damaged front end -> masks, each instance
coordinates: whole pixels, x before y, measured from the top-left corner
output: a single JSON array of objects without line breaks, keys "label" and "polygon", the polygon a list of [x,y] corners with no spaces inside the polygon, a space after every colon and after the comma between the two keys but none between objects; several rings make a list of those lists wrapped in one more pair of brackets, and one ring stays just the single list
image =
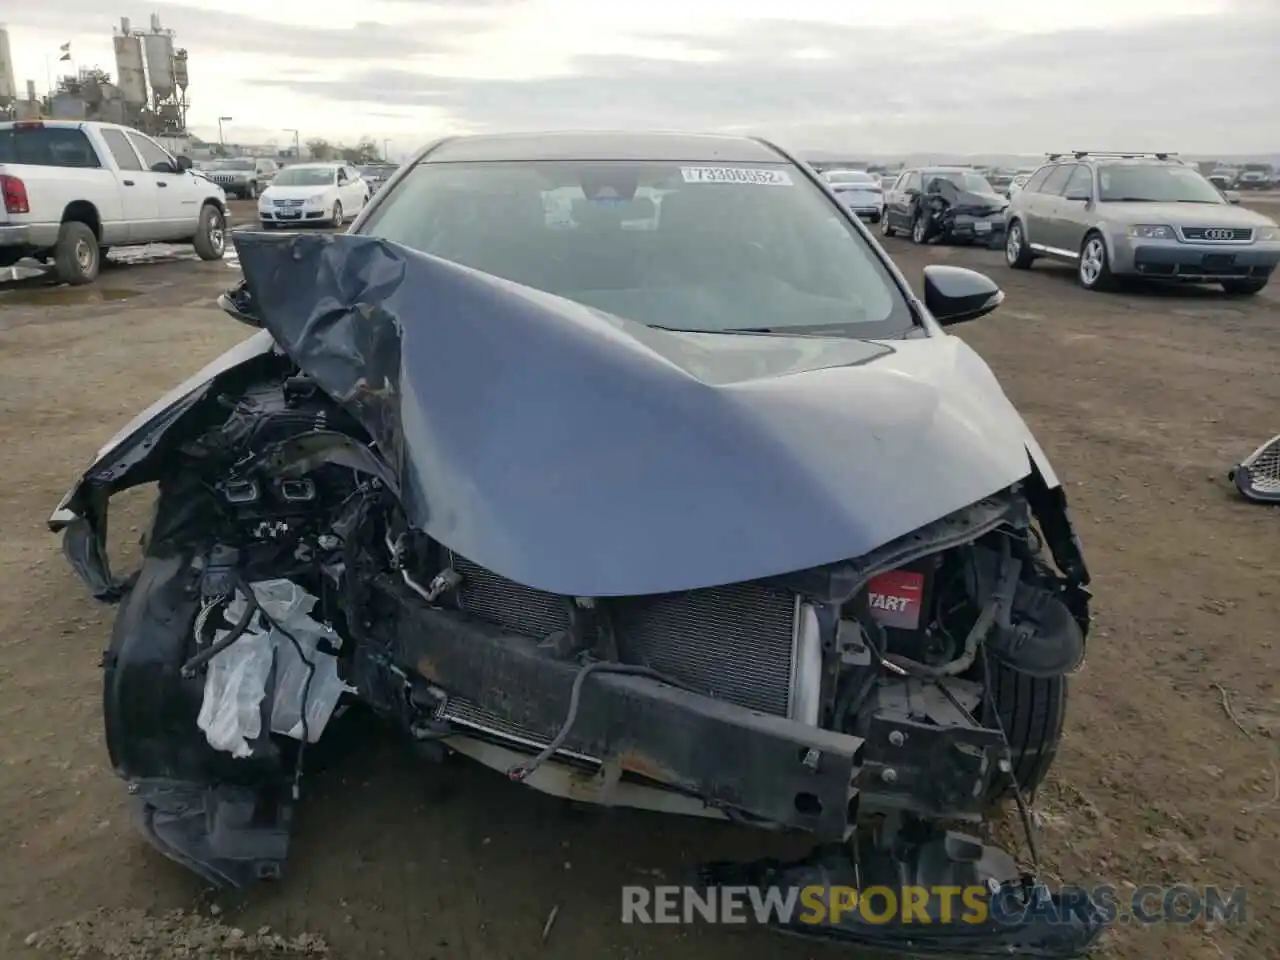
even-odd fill
[{"label": "damaged front end", "polygon": [[924,202],[927,211],[924,240],[940,239],[946,242],[983,243],[997,248],[1004,243],[1004,226],[1003,215],[1007,202],[1005,198],[962,190],[946,179],[937,183],[932,191],[926,195]]},{"label": "damaged front end", "polygon": [[[538,790],[577,800],[715,818],[764,829],[808,832],[821,846],[802,864],[707,865],[704,880],[730,884],[979,887],[1007,905],[1050,896],[1013,858],[972,836],[998,801],[1012,799],[1030,828],[1027,803],[1051,765],[1061,737],[1068,673],[1082,660],[1089,623],[1089,578],[1060,488],[1031,440],[1007,420],[1016,453],[956,469],[930,502],[898,497],[911,482],[937,487],[925,462],[885,487],[879,503],[899,503],[888,521],[824,493],[813,468],[830,444],[818,433],[803,464],[774,468],[780,445],[750,441],[814,379],[803,371],[754,394],[750,383],[707,385],[712,351],[688,358],[694,339],[622,329],[647,343],[618,353],[617,323],[584,319],[464,270],[382,246],[342,251],[366,238],[237,242],[264,332],[109,445],[51,518],[73,563],[100,598],[121,602],[104,672],[107,741],[115,771],[130,784],[146,833],[161,850],[215,882],[241,885],[280,873],[306,751],[345,704],[361,703],[418,742],[464,754]],[[938,923],[927,931],[852,921],[801,932],[918,953],[1079,957],[1100,932],[1092,912],[1051,924],[1046,911],[1005,911],[989,926]],[[503,405],[495,372],[467,364],[521,362],[522,388],[539,397],[564,386],[559,369],[537,384],[538,357],[517,340],[509,357],[494,356],[495,326],[539,323],[538,339],[558,363],[584,351],[578,374],[599,378],[556,413],[578,471],[549,471],[519,458],[529,426]],[[677,438],[633,419],[623,448],[574,427],[573,418],[640,403],[664,418],[683,389],[706,398],[683,413],[700,445],[724,435],[734,450],[698,466],[712,498],[646,469]],[[117,582],[105,562],[106,501],[117,489],[158,480],[159,496],[139,574]],[[882,380],[859,364],[892,363],[883,350],[836,344],[815,359],[829,389],[855,391]],[[493,384],[488,406],[444,408],[451,386],[417,374],[440,349],[462,378]],[[454,303],[465,325],[415,316],[413,278],[430,277],[436,303]],[[773,534],[757,540],[723,504],[730,493]],[[752,372],[795,343],[752,337]],[[309,289],[290,270],[316,284],[306,308],[272,300],[272,290]],[[784,502],[753,501],[749,478],[728,482],[746,467]],[[820,554],[852,543],[851,556]]]}]

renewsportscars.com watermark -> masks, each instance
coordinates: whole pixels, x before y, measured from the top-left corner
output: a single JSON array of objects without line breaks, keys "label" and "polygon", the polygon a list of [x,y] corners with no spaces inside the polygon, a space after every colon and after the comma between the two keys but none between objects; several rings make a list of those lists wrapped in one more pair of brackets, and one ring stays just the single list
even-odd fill
[{"label": "renewsportscars.com watermark", "polygon": [[646,924],[789,924],[834,925],[848,920],[874,924],[1020,924],[1032,919],[1062,924],[1090,916],[1107,924],[1205,923],[1242,924],[1248,920],[1246,888],[1145,885],[1122,890],[1110,885],[1089,888],[1065,886],[1057,890],[1057,899],[1038,897],[1028,902],[1015,895],[993,894],[986,886],[886,887],[809,886],[792,888],[645,886],[622,887],[622,922]]}]

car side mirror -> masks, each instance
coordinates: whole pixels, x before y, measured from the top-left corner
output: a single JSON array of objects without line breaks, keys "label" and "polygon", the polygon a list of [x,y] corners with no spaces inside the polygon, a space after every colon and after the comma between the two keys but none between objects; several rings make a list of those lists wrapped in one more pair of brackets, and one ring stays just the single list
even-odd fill
[{"label": "car side mirror", "polygon": [[1229,204],[1239,204],[1241,201],[1241,197],[1238,191],[1232,190],[1223,191],[1223,195]]},{"label": "car side mirror", "polygon": [[220,295],[216,300],[217,306],[230,316],[243,323],[252,327],[261,328],[263,324],[255,314],[251,295],[249,294],[246,282],[242,280],[234,287]]},{"label": "car side mirror", "polygon": [[935,264],[923,268],[925,305],[940,325],[949,326],[974,320],[993,312],[1004,301],[1004,293],[995,282],[982,273],[961,267]]},{"label": "car side mirror", "polygon": [[176,159],[177,167],[179,171],[186,172],[191,170],[193,166],[193,163],[190,157],[183,155],[179,155]]},{"label": "car side mirror", "polygon": [[1074,190],[1065,194],[1065,199],[1071,201],[1088,202],[1093,198],[1090,190]]}]

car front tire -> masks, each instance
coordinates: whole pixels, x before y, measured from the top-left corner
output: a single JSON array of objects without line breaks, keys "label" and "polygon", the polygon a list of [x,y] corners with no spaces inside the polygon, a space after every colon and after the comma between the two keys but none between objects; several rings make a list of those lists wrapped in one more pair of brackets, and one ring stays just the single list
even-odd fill
[{"label": "car front tire", "polygon": [[1109,262],[1109,256],[1105,242],[1101,234],[1096,232],[1089,232],[1082,243],[1077,272],[1078,281],[1083,288],[1093,291],[1101,291],[1110,289],[1115,285]]},{"label": "car front tire", "polygon": [[1260,292],[1266,287],[1268,282],[1266,279],[1258,280],[1230,280],[1222,281],[1222,286],[1227,295],[1246,296],[1252,296]]},{"label": "car front tire", "polygon": [[1014,269],[1029,269],[1033,260],[1030,250],[1026,242],[1025,233],[1021,222],[1017,220],[1012,220],[1009,226],[1005,241],[1005,256],[1007,265]]},{"label": "car front tire", "polygon": [[222,211],[212,204],[205,204],[201,210],[198,229],[192,245],[201,260],[210,261],[221,260],[225,252],[226,234],[226,221]]}]

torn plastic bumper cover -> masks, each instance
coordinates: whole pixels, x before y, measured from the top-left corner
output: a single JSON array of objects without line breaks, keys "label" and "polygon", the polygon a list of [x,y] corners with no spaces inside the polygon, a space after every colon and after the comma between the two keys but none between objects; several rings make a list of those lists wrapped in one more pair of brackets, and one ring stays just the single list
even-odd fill
[{"label": "torn plastic bumper cover", "polygon": [[1277,435],[1256,449],[1229,473],[1229,478],[1244,498],[1260,503],[1280,503],[1280,435]]}]

